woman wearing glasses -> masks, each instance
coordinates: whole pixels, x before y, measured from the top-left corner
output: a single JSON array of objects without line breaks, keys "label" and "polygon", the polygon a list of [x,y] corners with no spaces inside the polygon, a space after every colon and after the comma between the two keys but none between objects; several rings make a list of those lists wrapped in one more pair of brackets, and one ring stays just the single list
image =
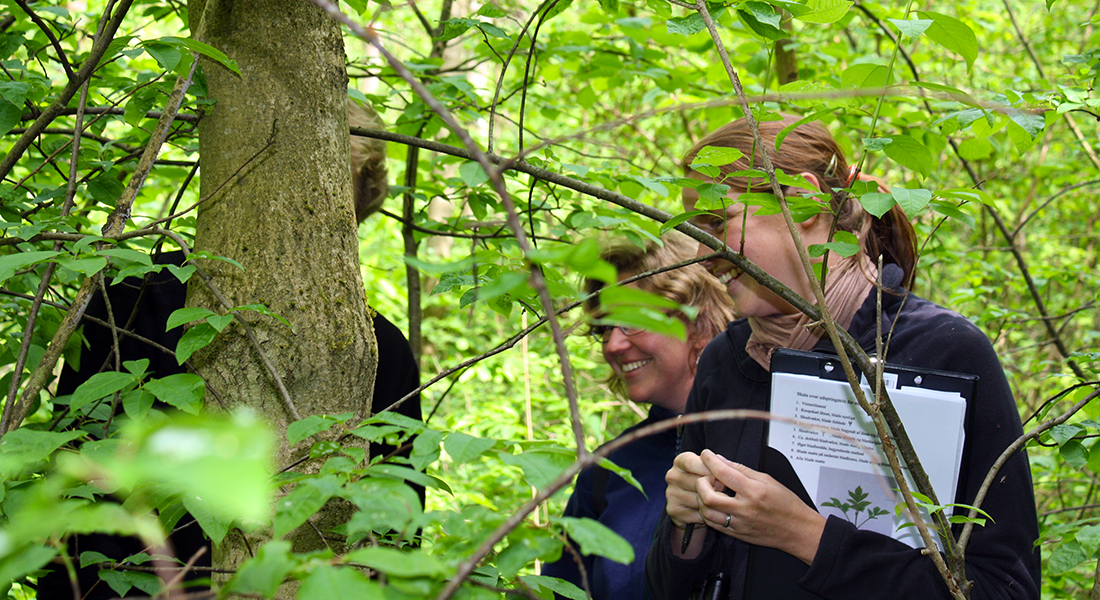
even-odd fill
[{"label": "woman wearing glasses", "polygon": [[[590,331],[601,344],[602,353],[612,371],[608,384],[615,393],[634,402],[651,405],[647,419],[623,432],[624,436],[639,428],[683,413],[701,349],[734,318],[731,301],[724,288],[697,263],[637,280],[628,285],[698,310],[694,321],[674,312],[686,325],[685,340],[635,328],[594,324]],[[588,586],[594,600],[640,599],[643,595],[645,562],[652,535],[664,511],[665,475],[678,451],[675,429],[640,439],[609,455],[612,462],[629,470],[645,489],[645,495],[608,470],[596,466],[580,474],[563,516],[593,518],[625,538],[634,547],[634,562],[623,565],[601,557],[575,555],[567,549],[557,562],[547,565],[542,574],[562,578],[584,588],[581,564],[586,575]],[[663,237],[662,244],[650,243],[644,248],[624,241],[605,249],[601,256],[616,268],[619,280],[693,258],[698,244],[686,236],[673,230]],[[592,298],[586,308],[590,315],[600,314],[599,297]],[[592,294],[604,286],[603,282],[588,280],[585,287]]]}]

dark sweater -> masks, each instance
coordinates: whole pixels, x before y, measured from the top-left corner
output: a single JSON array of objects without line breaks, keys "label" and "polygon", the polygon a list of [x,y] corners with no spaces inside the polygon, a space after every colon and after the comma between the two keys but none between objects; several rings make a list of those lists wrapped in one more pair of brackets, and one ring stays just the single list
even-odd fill
[{"label": "dark sweater", "polygon": [[[675,428],[661,433],[641,438],[613,452],[608,458],[618,466],[628,469],[645,491],[645,495],[617,475],[599,466],[584,470],[578,477],[572,494],[564,511],[564,516],[593,518],[626,539],[634,549],[635,558],[631,564],[621,564],[599,556],[584,556],[583,560],[594,600],[642,599],[644,591],[644,573],[646,558],[655,529],[664,514],[665,496],[665,475],[671,467],[677,451]],[[572,554],[566,551],[559,560],[546,566],[542,574],[568,580],[583,589],[580,572]],[[620,437],[642,427],[677,416],[673,412],[660,407],[652,406],[646,419],[623,432]]]},{"label": "dark sweater", "polygon": [[[731,584],[730,598],[790,600],[804,598],[847,600],[950,599],[950,594],[930,559],[904,543],[874,532],[858,530],[844,519],[829,517],[812,566],[778,550],[753,546],[702,527],[694,535],[706,535],[703,551],[695,561],[673,557],[670,541],[671,523],[666,516],[657,530],[647,565],[647,589],[652,599],[667,600],[687,599],[693,586],[715,572],[725,572]],[[964,317],[916,296],[883,293],[883,332],[894,328],[885,359],[892,364],[973,374],[980,378],[968,410],[969,427],[963,453],[956,502],[971,503],[989,467],[1010,443],[1023,434],[1017,409],[999,362],[986,336]],[[968,578],[974,582],[971,599],[1039,599],[1040,563],[1038,550],[1033,544],[1039,533],[1027,455],[1019,451],[1002,467],[981,508],[992,516],[992,521],[974,530],[966,552]],[[726,332],[713,340],[703,352],[687,408],[689,412],[734,408],[767,410],[770,393],[770,374],[744,352],[751,330],[743,318],[730,324]],[[706,448],[735,461],[778,477],[776,463],[762,456],[766,423],[760,420],[707,422],[684,428],[683,450],[697,453]],[[848,330],[866,351],[875,351],[875,293],[870,294],[856,314]],[[902,271],[889,264],[882,275],[887,288],[899,289]],[[814,351],[836,353],[826,338],[815,347]]]},{"label": "dark sweater", "polygon": [[[146,278],[129,277],[107,289],[116,326],[130,331],[171,350],[175,349],[183,332],[182,326],[166,332],[168,316],[185,305],[186,287],[167,268]],[[374,413],[387,409],[406,394],[419,386],[419,372],[409,344],[399,329],[379,314],[374,314],[373,323],[378,344],[378,367],[372,407]],[[77,366],[67,361],[62,371],[57,390],[58,395],[70,394],[91,376],[114,365],[113,352],[114,337],[107,327],[85,320],[83,324],[86,344]],[[150,376],[158,378],[187,371],[186,367],[179,365],[174,356],[130,336],[118,334],[120,361],[148,359]],[[76,557],[83,551],[94,550],[118,561],[143,550],[145,546],[138,539],[104,534],[73,536],[68,551]],[[190,515],[184,515],[170,540],[178,557],[185,561],[208,542]],[[69,579],[59,564],[47,565],[48,573],[39,579],[38,596],[41,600],[72,597]],[[82,591],[86,600],[113,598],[117,596],[104,582],[99,581],[97,568],[91,566],[77,570]],[[101,293],[96,293],[89,304],[85,314],[107,322],[107,306]],[[421,417],[420,399],[418,395],[399,405],[394,411],[420,421]],[[157,260],[158,264],[182,266],[184,256],[179,251],[162,254]],[[397,449],[392,446],[371,443],[370,456],[387,455]],[[210,567],[211,553],[207,551],[195,565],[201,567]],[[208,574],[192,572],[187,579],[203,578]],[[417,488],[423,504],[424,490]]]}]

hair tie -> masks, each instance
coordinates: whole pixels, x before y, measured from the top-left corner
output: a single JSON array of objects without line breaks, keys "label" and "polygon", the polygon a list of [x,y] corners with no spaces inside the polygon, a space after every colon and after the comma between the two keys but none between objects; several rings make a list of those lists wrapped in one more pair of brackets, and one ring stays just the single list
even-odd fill
[{"label": "hair tie", "polygon": [[857,165],[851,165],[849,169],[849,173],[847,178],[845,182],[845,187],[851,187],[852,183],[856,180],[860,172]]}]

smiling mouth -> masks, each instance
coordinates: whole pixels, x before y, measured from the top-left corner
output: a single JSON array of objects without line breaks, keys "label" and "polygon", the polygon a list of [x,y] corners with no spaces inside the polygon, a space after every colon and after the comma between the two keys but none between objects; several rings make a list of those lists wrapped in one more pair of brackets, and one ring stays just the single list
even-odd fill
[{"label": "smiling mouth", "polygon": [[717,276],[719,282],[722,286],[726,286],[732,281],[740,276],[744,272],[739,269],[735,268],[731,270],[723,273]]},{"label": "smiling mouth", "polygon": [[624,374],[636,370],[649,363],[651,359],[646,359],[623,364],[620,366],[621,370]]}]

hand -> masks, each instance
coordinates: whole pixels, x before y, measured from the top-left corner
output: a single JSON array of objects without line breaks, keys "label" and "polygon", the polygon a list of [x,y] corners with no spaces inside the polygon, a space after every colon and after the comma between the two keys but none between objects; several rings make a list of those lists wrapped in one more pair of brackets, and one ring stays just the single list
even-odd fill
[{"label": "hand", "polygon": [[[779,549],[800,559],[808,565],[812,562],[827,520],[771,476],[730,461],[705,449],[699,458],[703,469],[712,474],[711,478],[700,477],[696,479],[696,494],[699,501],[698,516],[716,531],[735,537],[751,544]],[[732,496],[722,492],[723,487],[731,492]]]},{"label": "hand", "polygon": [[683,452],[675,458],[673,467],[666,473],[666,511],[676,528],[683,529],[688,523],[697,524],[704,524],[699,513],[699,501],[696,490],[698,479],[710,478],[712,489],[716,484],[720,488],[722,484],[718,483],[704,464],[699,455],[691,452]]}]

